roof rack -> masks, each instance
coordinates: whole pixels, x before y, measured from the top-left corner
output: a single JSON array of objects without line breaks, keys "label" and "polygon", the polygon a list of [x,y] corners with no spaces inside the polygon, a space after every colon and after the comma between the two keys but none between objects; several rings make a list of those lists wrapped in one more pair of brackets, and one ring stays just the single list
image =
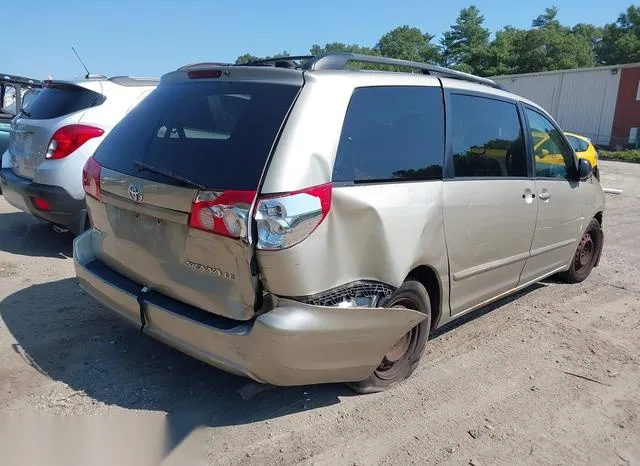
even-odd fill
[{"label": "roof rack", "polygon": [[457,79],[473,82],[490,86],[494,88],[504,90],[502,86],[493,80],[446,68],[435,65],[405,60],[383,57],[349,53],[338,52],[336,53],[330,53],[311,58],[303,63],[302,69],[307,70],[340,70],[345,69],[347,64],[351,62],[367,63],[417,69],[425,74]]},{"label": "roof rack", "polygon": [[184,66],[178,69],[185,70],[195,67],[208,66],[270,66],[278,68],[285,68],[307,70],[345,70],[348,63],[355,62],[409,68],[419,70],[424,74],[457,79],[489,86],[496,89],[505,90],[502,85],[490,79],[459,71],[431,64],[377,56],[340,52],[331,52],[326,54],[316,56],[308,55],[276,57],[252,61],[243,64],[235,65],[224,63],[198,63]]},{"label": "roof rack", "polygon": [[0,82],[7,81],[14,83],[17,83],[31,86],[42,87],[42,83],[40,80],[28,78],[20,76],[11,75],[0,73]]},{"label": "roof rack", "polygon": [[[312,55],[301,55],[299,56],[295,56],[273,57],[272,58],[250,61],[244,64],[238,65],[239,66],[272,66],[286,68],[301,68],[303,63],[311,59],[316,57]],[[297,61],[302,62],[302,63],[294,63]]]}]

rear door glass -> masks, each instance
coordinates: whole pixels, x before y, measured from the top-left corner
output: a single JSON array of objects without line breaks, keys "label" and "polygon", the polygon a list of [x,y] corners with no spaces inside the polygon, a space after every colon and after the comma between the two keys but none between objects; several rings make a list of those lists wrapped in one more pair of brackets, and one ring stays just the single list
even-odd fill
[{"label": "rear door glass", "polygon": [[170,179],[135,166],[136,161],[167,171],[209,188],[238,189],[252,190],[257,188],[264,166],[284,120],[300,88],[294,85],[217,81],[166,83],[156,89],[118,124],[97,150],[94,157],[102,166],[124,174],[171,183]]},{"label": "rear door glass", "polygon": [[62,84],[43,88],[35,97],[29,105],[28,113],[24,114],[22,118],[33,119],[54,119],[99,105],[104,102],[105,97],[101,94],[79,86]]},{"label": "rear door glass", "polygon": [[493,178],[514,177],[527,177],[527,163],[524,144],[524,136],[516,104],[483,96],[451,94],[449,110],[451,117],[451,146],[455,178],[474,178],[489,177]]},{"label": "rear door glass", "polygon": [[444,119],[442,91],[440,87],[406,86],[386,86],[382,87],[369,87],[356,89],[351,99],[344,122],[333,174],[333,182],[362,182],[417,180],[430,180],[442,178],[444,160]]}]

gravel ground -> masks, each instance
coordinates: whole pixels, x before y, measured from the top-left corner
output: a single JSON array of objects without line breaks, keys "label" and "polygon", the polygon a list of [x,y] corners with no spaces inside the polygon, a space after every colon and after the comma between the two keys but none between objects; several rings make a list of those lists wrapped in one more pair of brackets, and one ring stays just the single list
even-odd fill
[{"label": "gravel ground", "polygon": [[[108,314],[80,290],[74,277],[70,236],[55,234],[51,228],[12,208],[0,197],[0,419],[15,414],[111,415],[132,425],[151,420],[166,420],[171,455],[201,450],[211,464],[537,464],[640,465],[640,165],[602,162],[603,186],[624,189],[623,195],[608,195],[605,219],[605,248],[601,264],[585,283],[573,286],[547,281],[472,315],[433,336],[422,364],[411,379],[393,390],[369,396],[355,396],[341,385],[259,390],[246,400],[239,394],[256,388],[243,379],[213,369],[143,336]],[[145,447],[144,434],[136,446]]]}]

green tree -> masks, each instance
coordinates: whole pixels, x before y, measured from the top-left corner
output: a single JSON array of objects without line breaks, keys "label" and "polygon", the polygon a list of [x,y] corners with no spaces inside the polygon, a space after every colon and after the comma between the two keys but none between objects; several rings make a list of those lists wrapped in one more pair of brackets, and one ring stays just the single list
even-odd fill
[{"label": "green tree", "polygon": [[235,64],[238,65],[245,64],[254,61],[259,60],[260,58],[248,53],[247,53],[240,56],[235,60]]},{"label": "green tree", "polygon": [[311,55],[315,56],[325,54],[325,53],[336,52],[353,53],[371,55],[375,54],[373,50],[368,47],[364,47],[354,44],[346,44],[339,42],[327,43],[323,48],[317,44],[313,45],[310,50]]},{"label": "green tree", "polygon": [[576,33],[569,28],[561,25],[556,18],[557,8],[547,8],[544,13],[533,20],[532,29],[526,31],[513,37],[513,67],[515,72],[524,73],[595,66],[595,54],[591,42],[582,34]]},{"label": "green tree", "polygon": [[557,7],[552,7],[550,8],[546,8],[544,14],[540,15],[535,19],[533,20],[532,25],[533,28],[541,28],[558,27],[561,25],[557,19],[558,9]]},{"label": "green tree", "polygon": [[374,48],[374,51],[383,56],[394,58],[414,61],[431,63],[440,61],[440,56],[438,47],[430,43],[434,36],[424,33],[420,29],[404,25],[396,28],[382,36]]},{"label": "green tree", "polygon": [[517,43],[522,43],[521,37],[527,34],[525,30],[518,29],[512,26],[506,26],[501,30],[496,32],[493,40],[484,52],[482,62],[482,68],[480,74],[486,76],[494,76],[518,73],[519,71],[516,61],[516,53],[515,48]]},{"label": "green tree", "polygon": [[608,24],[604,27],[602,40],[598,48],[598,61],[603,64],[607,65],[640,62],[640,6],[632,5],[626,11],[620,15],[615,23]]},{"label": "green tree", "polygon": [[461,9],[455,24],[451,26],[450,30],[444,33],[440,42],[442,50],[441,62],[443,66],[452,67],[468,72],[479,74],[485,74],[486,60],[489,45],[490,31],[483,26],[484,18],[477,7],[473,6]]},{"label": "green tree", "polygon": [[571,30],[572,34],[574,35],[583,37],[590,45],[595,54],[598,49],[602,40],[603,34],[603,28],[595,26],[591,24],[579,23],[574,26]]},{"label": "green tree", "polygon": [[[373,48],[362,46],[355,44],[346,44],[339,42],[327,43],[323,48],[317,44],[313,45],[310,50],[311,55],[317,56],[329,53],[350,53],[366,55],[377,55],[377,52]],[[347,68],[352,69],[383,69],[382,67],[374,65],[368,65],[361,63],[356,62],[347,64]]]}]

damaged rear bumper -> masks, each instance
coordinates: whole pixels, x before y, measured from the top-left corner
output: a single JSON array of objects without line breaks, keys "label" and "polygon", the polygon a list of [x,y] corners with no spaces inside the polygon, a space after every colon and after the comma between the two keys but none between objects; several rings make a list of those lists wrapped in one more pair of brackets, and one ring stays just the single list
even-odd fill
[{"label": "damaged rear bumper", "polygon": [[369,376],[378,365],[389,348],[404,334],[424,319],[423,313],[404,309],[339,308],[308,305],[291,300],[273,297],[275,307],[249,321],[237,321],[221,317],[153,292],[141,293],[143,286],[117,273],[99,261],[94,251],[92,236],[100,233],[91,230],[74,239],[74,263],[81,286],[91,295],[112,311],[133,325],[141,327],[141,315],[146,319],[143,332],[204,362],[228,372],[248,377],[259,382],[282,386],[363,380]]}]

